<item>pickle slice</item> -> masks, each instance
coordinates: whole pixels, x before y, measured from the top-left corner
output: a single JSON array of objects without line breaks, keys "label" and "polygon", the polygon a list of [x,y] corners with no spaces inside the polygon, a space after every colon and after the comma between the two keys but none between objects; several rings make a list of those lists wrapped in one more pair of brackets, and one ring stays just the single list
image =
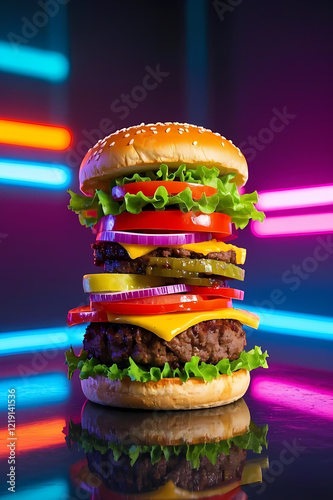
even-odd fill
[{"label": "pickle slice", "polygon": [[199,275],[198,273],[188,272],[189,271],[170,269],[161,267],[157,267],[147,266],[146,271],[146,275],[167,278],[197,278],[198,280]]},{"label": "pickle slice", "polygon": [[[190,273],[225,276],[225,277],[244,281],[244,270],[232,264],[211,259],[198,259],[176,258],[152,257],[149,261],[149,267],[163,269],[171,269],[175,271],[185,271]],[[166,276],[162,274],[153,274],[155,275]]]},{"label": "pickle slice", "polygon": [[182,284],[190,285],[194,286],[211,287],[224,287],[228,286],[223,279],[223,277],[219,278],[214,277],[208,278],[186,278],[181,281]]}]

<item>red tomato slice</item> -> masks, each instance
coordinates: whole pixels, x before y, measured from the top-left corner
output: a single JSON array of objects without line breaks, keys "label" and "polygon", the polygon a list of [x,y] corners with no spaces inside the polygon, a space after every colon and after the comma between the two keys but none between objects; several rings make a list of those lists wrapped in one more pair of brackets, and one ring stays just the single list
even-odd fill
[{"label": "red tomato slice", "polygon": [[153,197],[158,187],[162,186],[166,188],[167,192],[171,195],[176,195],[188,188],[190,188],[192,192],[192,196],[194,200],[200,199],[202,195],[211,196],[217,193],[217,189],[209,186],[202,185],[177,181],[145,181],[141,182],[138,182],[126,184],[123,186],[115,186],[112,190],[112,195],[114,199],[119,200],[124,198],[125,194],[135,194],[142,192],[144,195]]},{"label": "red tomato slice", "polygon": [[191,293],[209,297],[212,296],[218,296],[233,299],[243,300],[244,296],[244,291],[238,289],[218,287],[209,287],[191,286]]},{"label": "red tomato slice", "polygon": [[164,211],[143,211],[138,214],[133,214],[125,212],[116,216],[109,215],[104,217],[106,218],[109,231],[128,231],[135,230],[139,231],[144,230],[148,231],[153,230],[163,231],[190,232],[208,232],[219,233],[219,237],[224,236],[229,236],[231,233],[231,220],[230,216],[220,213],[205,214],[200,212],[194,213],[191,211],[185,214],[179,210],[166,210]]},{"label": "red tomato slice", "polygon": [[106,312],[102,311],[91,310],[90,306],[83,306],[72,309],[68,313],[67,318],[67,322],[68,326],[72,326],[83,323],[94,322],[107,322],[108,320]]},{"label": "red tomato slice", "polygon": [[150,297],[142,299],[132,299],[123,301],[103,302],[91,302],[91,309],[94,310],[113,313],[142,315],[157,314],[163,314],[175,312],[203,311],[232,307],[232,301],[224,298],[214,299],[207,299],[199,295],[191,295],[174,294],[155,297]]}]

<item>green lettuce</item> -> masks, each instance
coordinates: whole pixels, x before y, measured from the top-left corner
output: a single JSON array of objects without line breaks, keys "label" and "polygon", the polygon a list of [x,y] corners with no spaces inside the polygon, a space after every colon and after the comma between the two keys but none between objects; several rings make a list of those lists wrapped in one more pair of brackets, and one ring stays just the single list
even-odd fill
[{"label": "green lettuce", "polygon": [[257,346],[248,352],[242,351],[238,359],[233,361],[226,359],[221,360],[215,365],[201,362],[199,356],[192,356],[191,361],[186,363],[182,369],[172,369],[167,362],[163,368],[156,367],[146,368],[135,363],[135,361],[129,356],[129,366],[125,368],[119,368],[115,362],[111,367],[101,363],[95,358],[88,359],[88,351],[82,350],[79,356],[76,356],[72,347],[66,351],[66,363],[68,366],[68,378],[70,379],[76,369],[80,370],[80,379],[85,379],[99,375],[107,377],[111,380],[121,380],[126,377],[130,377],[132,381],[146,382],[153,381],[158,381],[164,378],[179,378],[183,383],[192,377],[197,377],[209,382],[223,374],[231,375],[235,370],[245,369],[250,371],[259,367],[268,368],[267,359],[268,356],[267,351],[263,353],[260,347]]},{"label": "green lettuce", "polygon": [[[208,214],[215,212],[223,213],[229,215],[237,228],[243,229],[248,223],[250,219],[263,221],[264,213],[257,210],[254,205],[258,200],[257,192],[240,195],[233,180],[236,174],[232,174],[221,176],[219,169],[215,167],[211,168],[200,166],[195,169],[187,169],[186,165],[182,165],[174,172],[169,172],[168,165],[162,164],[157,172],[146,172],[144,176],[137,173],[130,177],[122,176],[110,182],[110,194],[114,186],[122,186],[129,183],[156,180],[166,181],[173,180],[210,186],[218,189],[217,193],[211,196],[204,195],[198,200],[193,200],[191,189],[187,188],[179,194],[173,196],[169,195],[165,187],[161,186],[156,189],[154,196],[146,196],[141,192],[134,194],[127,193],[122,201],[115,201],[112,195],[96,189],[95,195],[91,197],[79,195],[69,190],[71,198],[68,208],[78,214],[81,224],[91,227],[102,217],[106,215],[118,215],[126,211],[133,214],[138,214],[147,206],[158,211],[175,206],[183,212],[193,211]],[[97,210],[97,217],[87,216],[86,212],[90,210]]]},{"label": "green lettuce", "polygon": [[140,454],[149,454],[152,464],[159,462],[163,457],[168,461],[171,456],[182,454],[186,455],[186,460],[190,462],[192,468],[199,468],[201,458],[207,457],[214,466],[217,460],[218,456],[222,454],[229,455],[231,446],[234,445],[242,449],[251,450],[256,453],[261,453],[263,447],[267,447],[267,436],[268,426],[266,425],[259,428],[255,423],[251,421],[248,432],[243,435],[230,438],[224,441],[198,444],[194,445],[184,444],[173,446],[151,445],[124,445],[119,443],[106,441],[102,439],[95,434],[90,434],[86,429],[82,429],[81,424],[74,424],[70,419],[69,428],[69,433],[66,440],[70,448],[75,441],[86,453],[89,452],[98,451],[102,454],[106,454],[111,448],[114,460],[117,462],[122,455],[129,456],[131,467],[135,464]]}]

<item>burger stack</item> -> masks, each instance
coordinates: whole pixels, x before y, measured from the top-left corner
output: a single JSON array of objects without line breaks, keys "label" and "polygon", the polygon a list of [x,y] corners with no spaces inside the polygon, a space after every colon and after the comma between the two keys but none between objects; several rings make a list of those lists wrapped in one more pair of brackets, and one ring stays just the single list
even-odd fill
[{"label": "burger stack", "polygon": [[91,228],[97,239],[93,245],[94,263],[102,272],[83,276],[84,291],[89,294],[90,305],[71,310],[68,315],[68,325],[87,323],[81,352],[76,355],[71,347],[65,354],[70,376],[78,368],[83,392],[89,400],[105,405],[142,409],[198,409],[228,404],[242,397],[248,388],[252,368],[267,367],[266,354],[257,347],[245,352],[246,337],[243,325],[258,328],[259,318],[239,306],[244,294],[237,283],[244,280],[245,249],[234,246],[235,230],[244,228],[251,219],[263,220],[264,213],[256,211],[257,193],[239,195],[238,187],[245,185],[248,175],[247,163],[241,151],[224,137],[205,128],[178,122],[159,123],[143,124],[120,130],[99,141],[86,155],[82,162],[79,175],[81,196],[72,192],[69,208],[77,213],[81,224]]}]

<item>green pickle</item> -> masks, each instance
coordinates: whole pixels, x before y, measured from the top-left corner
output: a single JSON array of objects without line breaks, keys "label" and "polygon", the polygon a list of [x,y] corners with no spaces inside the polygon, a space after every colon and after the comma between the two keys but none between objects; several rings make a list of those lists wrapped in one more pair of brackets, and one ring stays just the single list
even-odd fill
[{"label": "green pickle", "polygon": [[[170,277],[198,278],[199,274],[214,275],[222,276],[231,279],[244,280],[244,270],[237,266],[221,261],[210,259],[199,259],[152,257],[149,261],[149,265],[145,274],[157,276]],[[165,271],[174,271],[174,273],[165,273]]]},{"label": "green pickle", "polygon": [[177,270],[157,267],[147,266],[146,270],[146,274],[151,276],[155,276],[169,278],[197,278],[198,280],[199,274],[181,270]]}]

